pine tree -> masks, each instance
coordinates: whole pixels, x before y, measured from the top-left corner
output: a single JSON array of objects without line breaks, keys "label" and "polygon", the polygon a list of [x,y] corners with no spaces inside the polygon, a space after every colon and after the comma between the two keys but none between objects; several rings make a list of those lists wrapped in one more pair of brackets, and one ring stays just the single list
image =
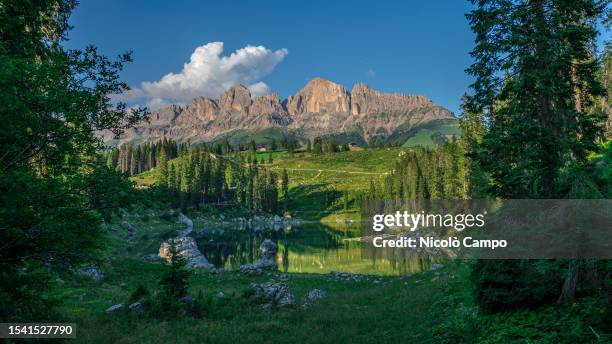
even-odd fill
[{"label": "pine tree", "polygon": [[129,112],[123,102],[114,103],[107,95],[125,92],[128,86],[118,78],[123,64],[132,60],[130,54],[122,54],[115,60],[102,55],[95,46],[88,46],[85,50],[67,49],[65,44],[70,28],[69,17],[77,2],[66,0],[49,1],[3,1],[0,6],[0,59],[1,63],[0,92],[0,120],[5,126],[0,132],[0,233],[0,318],[4,321],[39,321],[51,319],[52,293],[47,292],[54,272],[65,272],[97,258],[104,237],[100,226],[107,210],[120,205],[116,199],[121,193],[129,194],[132,189],[119,187],[128,181],[98,162],[96,151],[100,147],[95,131],[109,130],[116,134],[146,117],[146,112],[139,108]]},{"label": "pine tree", "polygon": [[169,240],[169,251],[170,263],[165,272],[160,279],[159,283],[162,288],[161,299],[161,308],[166,312],[168,316],[175,316],[179,309],[179,299],[187,294],[189,283],[190,272],[186,268],[186,258],[180,254],[180,242],[177,240]]},{"label": "pine tree", "polygon": [[289,197],[289,187],[288,189],[289,183],[289,179],[288,174],[286,169],[283,169],[281,179],[281,188],[283,196],[283,206],[285,211],[289,210],[288,209]]},{"label": "pine tree", "polygon": [[482,3],[467,16],[477,37],[476,44],[472,54],[476,61],[468,70],[476,79],[472,87],[475,93],[467,98],[466,107],[469,113],[482,114],[489,126],[477,157],[480,164],[490,175],[492,182],[491,192],[497,196],[512,198],[559,198],[558,178],[560,169],[572,160],[585,160],[588,152],[595,149],[596,139],[601,136],[602,115],[587,112],[596,97],[603,95],[603,89],[596,78],[597,60],[591,49],[595,44],[597,31],[592,22],[602,15],[605,7],[604,2],[592,0],[578,0],[570,2],[550,0],[528,1],[498,1]]},{"label": "pine tree", "polygon": [[[593,0],[534,0],[530,1],[473,1],[478,7],[467,16],[476,35],[476,45],[471,54],[475,61],[468,71],[475,79],[472,88],[474,93],[466,98],[464,109],[469,116],[482,116],[487,126],[481,142],[471,149],[469,153],[491,182],[490,193],[494,196],[506,198],[564,198],[566,194],[559,177],[564,167],[571,165],[584,166],[588,152],[595,150],[597,140],[602,134],[603,114],[590,111],[595,99],[605,93],[596,77],[598,63],[592,47],[596,45],[597,31],[594,23],[604,15],[606,2]],[[546,274],[532,262],[516,260],[500,262],[478,261],[472,276],[477,285],[478,299],[485,309],[494,310],[510,306],[537,305],[554,299],[555,283],[545,282]],[[524,282],[526,292],[517,291],[514,283],[501,284],[497,281],[519,281],[526,275],[535,276]],[[578,271],[570,268],[576,264],[570,264],[567,280],[576,279]],[[564,290],[562,294],[571,296],[572,292]]]},{"label": "pine tree", "polygon": [[[164,150],[161,150],[158,163],[157,170],[157,182],[160,187],[164,187],[168,186],[169,175],[168,168],[168,162],[166,154]],[[173,185],[169,186],[173,188]]]}]

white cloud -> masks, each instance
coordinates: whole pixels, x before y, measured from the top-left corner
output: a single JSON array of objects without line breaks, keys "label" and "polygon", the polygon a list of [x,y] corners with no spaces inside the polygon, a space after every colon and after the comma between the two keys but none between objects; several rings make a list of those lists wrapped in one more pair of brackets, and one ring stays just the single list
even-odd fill
[{"label": "white cloud", "polygon": [[162,98],[152,98],[148,100],[147,99],[146,106],[151,110],[156,110],[171,105],[171,103]]},{"label": "white cloud", "polygon": [[226,90],[237,84],[242,84],[248,87],[254,96],[267,94],[271,91],[268,86],[259,80],[272,72],[278,63],[282,61],[288,53],[288,49],[281,49],[273,51],[263,46],[254,46],[248,45],[233,52],[228,56],[223,56],[223,42],[212,42],[196,48],[189,60],[178,73],[169,73],[163,76],[160,80],[151,82],[142,82],[141,87],[133,89],[121,95],[114,96],[115,99],[133,103],[138,102],[146,104],[152,111],[173,103],[184,104],[189,103],[195,96],[202,96],[217,98]]},{"label": "white cloud", "polygon": [[257,82],[257,83],[247,86],[253,97],[258,96],[262,96],[267,94],[270,93],[270,89],[266,83],[262,82]]}]

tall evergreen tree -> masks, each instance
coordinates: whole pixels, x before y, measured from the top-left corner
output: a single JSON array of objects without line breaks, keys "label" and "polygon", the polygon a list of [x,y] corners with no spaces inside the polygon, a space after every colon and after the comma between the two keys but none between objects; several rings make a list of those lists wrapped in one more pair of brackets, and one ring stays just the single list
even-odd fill
[{"label": "tall evergreen tree", "polygon": [[[495,1],[473,0],[477,7],[467,16],[476,35],[476,45],[471,54],[475,61],[468,71],[476,79],[472,85],[473,94],[467,97],[464,108],[469,116],[482,116],[486,129],[481,141],[470,153],[475,161],[488,175],[491,182],[490,194],[505,198],[564,198],[568,191],[560,181],[561,171],[569,165],[584,165],[588,153],[596,149],[596,141],[602,134],[603,115],[590,110],[595,99],[603,94],[603,89],[596,77],[598,63],[595,50],[597,33],[596,22],[604,13],[607,1],[589,0],[565,0]],[[558,283],[547,279],[545,272],[537,269],[533,262],[521,261],[489,262],[480,260],[475,267],[473,277],[477,284],[477,296],[483,306],[489,310],[501,307],[538,304],[554,298]],[[515,283],[526,283],[522,276],[532,276],[524,289],[518,290]],[[576,278],[577,271],[570,269],[566,277],[571,280]]]},{"label": "tall evergreen tree", "polygon": [[129,87],[118,79],[123,63],[131,61],[130,54],[121,55],[116,61],[101,55],[93,45],[81,50],[67,50],[62,43],[66,38],[69,28],[68,19],[77,1],[58,0],[53,1],[3,1],[0,5],[0,120],[11,124],[0,130],[0,231],[0,318],[6,321],[32,321],[52,320],[45,316],[49,308],[47,285],[52,272],[95,258],[96,248],[101,246],[100,214],[115,193],[105,190],[105,182],[112,180],[109,170],[97,163],[96,151],[102,148],[93,133],[97,130],[111,130],[116,133],[142,119],[147,113],[141,109],[128,112],[124,103],[113,104],[108,95],[121,93]]},{"label": "tall evergreen tree", "polygon": [[168,168],[168,160],[166,155],[165,150],[161,150],[158,163],[157,170],[157,180],[158,184],[162,187],[164,187],[168,186],[169,175]]},{"label": "tall evergreen tree", "polygon": [[598,66],[597,59],[592,47],[596,46],[597,31],[594,23],[603,13],[606,1],[586,0],[475,1],[477,8],[467,16],[476,35],[476,45],[471,54],[476,61],[467,71],[476,78],[472,86],[474,94],[467,97],[466,108],[468,112],[482,114],[488,126],[477,159],[484,169],[490,173],[492,184],[491,191],[494,195],[512,198],[547,198],[564,197],[557,184],[560,169],[575,160],[585,160],[588,152],[595,149],[596,140],[602,133],[602,115],[588,111],[595,98],[603,94],[603,89],[595,76]]},{"label": "tall evergreen tree", "polygon": [[285,211],[288,210],[289,194],[289,187],[288,189],[289,183],[289,179],[288,174],[286,169],[283,169],[281,179],[281,188],[283,196],[283,206]]}]

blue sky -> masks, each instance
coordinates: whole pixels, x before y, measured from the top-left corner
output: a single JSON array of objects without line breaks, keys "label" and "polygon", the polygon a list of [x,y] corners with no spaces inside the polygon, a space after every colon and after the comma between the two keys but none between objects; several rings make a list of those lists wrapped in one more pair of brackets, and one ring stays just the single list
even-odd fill
[{"label": "blue sky", "polygon": [[[193,87],[190,92],[213,96],[230,81],[245,80],[261,92],[270,89],[284,98],[297,92],[310,79],[320,76],[342,84],[349,89],[357,82],[363,82],[380,91],[427,95],[435,102],[458,114],[461,97],[471,80],[463,71],[471,62],[469,55],[474,39],[464,16],[471,6],[468,1],[454,0],[408,1],[306,1],[298,2],[276,1],[143,1],[85,0],[74,12],[70,22],[75,26],[66,45],[70,47],[80,47],[95,43],[105,54],[113,56],[127,50],[133,50],[135,61],[126,67],[122,77],[139,91],[130,101],[137,102],[146,98],[159,97],[162,106],[167,102],[186,102],[172,91],[177,88],[172,78],[156,84],[169,72],[188,79],[181,87]],[[194,72],[180,74],[196,48],[212,42],[223,42],[223,52],[212,58],[216,66],[203,72],[197,70],[199,64],[194,61]],[[248,45],[265,47],[246,57],[243,62],[238,55],[233,61],[221,59]],[[200,83],[201,74],[208,78],[206,83]],[[143,89],[142,82],[154,82]],[[212,45],[201,51],[205,55]],[[228,72],[226,64],[233,66]],[[255,71],[244,70],[252,67]]]},{"label": "blue sky", "polygon": [[320,76],[339,83],[350,89],[355,82],[363,82],[380,91],[427,95],[435,102],[458,114],[460,99],[471,81],[463,71],[470,63],[469,52],[473,44],[473,38],[464,15],[469,9],[468,1],[453,0],[423,1],[308,1],[298,2],[276,1],[138,1],[88,0],[82,2],[72,15],[71,22],[75,27],[66,46],[80,47],[95,43],[105,54],[113,56],[125,50],[133,50],[135,61],[126,67],[123,77],[130,85],[139,87],[143,81],[158,81],[168,73],[179,73],[197,47],[212,42],[224,42],[224,56],[248,45],[263,46],[273,51],[286,48],[288,52],[261,81],[284,98],[297,92],[310,79]]}]

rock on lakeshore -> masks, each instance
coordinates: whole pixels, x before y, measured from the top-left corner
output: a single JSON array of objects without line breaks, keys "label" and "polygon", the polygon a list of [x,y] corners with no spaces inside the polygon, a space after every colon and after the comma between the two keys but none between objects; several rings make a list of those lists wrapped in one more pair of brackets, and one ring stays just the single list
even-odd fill
[{"label": "rock on lakeshore", "polygon": [[198,248],[194,238],[185,236],[186,237],[177,237],[161,244],[158,255],[162,259],[167,262],[171,262],[170,251],[170,242],[178,248],[178,254],[186,259],[186,267],[194,269],[203,269],[211,271],[215,269],[213,264],[209,263],[205,257],[202,254]]}]

